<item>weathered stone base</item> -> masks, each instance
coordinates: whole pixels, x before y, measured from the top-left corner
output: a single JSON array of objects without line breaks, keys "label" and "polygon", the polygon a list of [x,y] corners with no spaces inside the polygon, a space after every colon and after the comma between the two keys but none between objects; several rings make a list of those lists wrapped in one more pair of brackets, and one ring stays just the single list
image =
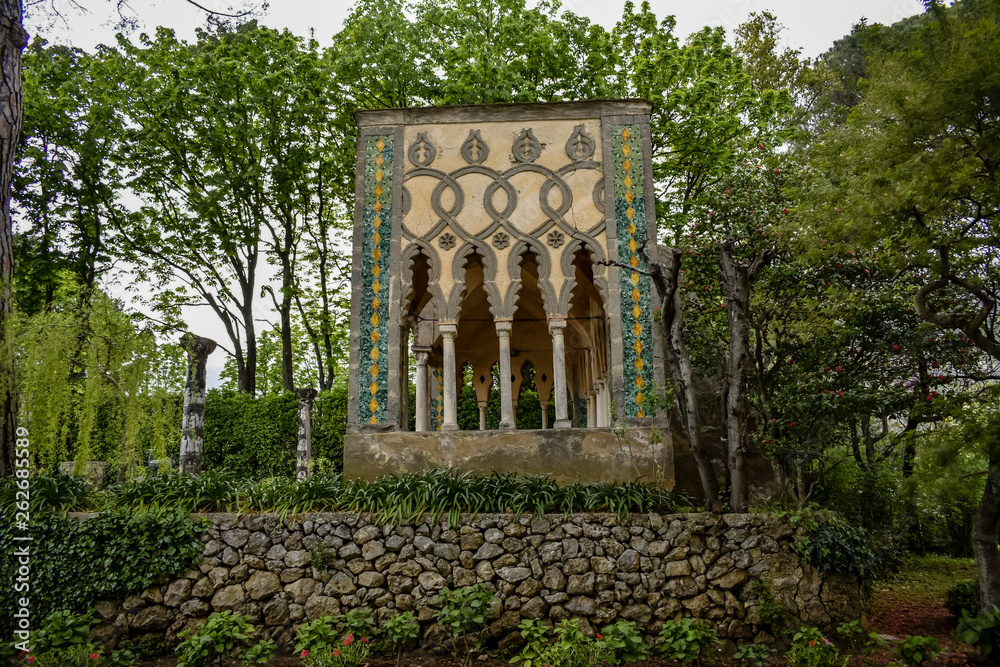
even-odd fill
[{"label": "weathered stone base", "polygon": [[200,625],[212,611],[234,610],[249,615],[260,637],[274,639],[281,647],[290,648],[301,622],[369,606],[380,623],[399,611],[413,610],[419,617],[425,644],[441,637],[442,629],[433,622],[439,590],[482,583],[497,595],[489,615],[490,644],[508,647],[522,642],[517,627],[523,618],[547,619],[551,623],[575,617],[588,635],[622,618],[635,621],[650,641],[666,619],[701,618],[715,625],[722,640],[772,642],[775,629],[758,612],[768,597],[786,607],[788,627],[804,624],[831,630],[836,624],[860,617],[862,597],[857,581],[835,574],[824,578],[793,551],[794,527],[765,514],[704,514],[636,515],[623,522],[613,515],[496,515],[464,516],[457,527],[427,522],[400,526],[371,524],[369,515],[315,514],[284,522],[274,515],[210,515],[214,526],[201,536],[205,544],[203,563],[180,578],[123,600],[98,602],[95,613],[101,623],[93,632],[110,647],[125,637],[163,640],[172,645],[180,631]]},{"label": "weathered stone base", "polygon": [[674,446],[668,442],[664,442],[648,427],[628,427],[623,429],[597,428],[431,432],[367,432],[348,434],[344,442],[344,471],[347,476],[371,479],[389,473],[420,472],[437,468],[455,468],[487,474],[513,472],[528,475],[548,475],[561,484],[582,481],[630,481],[640,478],[650,481],[658,481],[671,490],[674,486]]}]

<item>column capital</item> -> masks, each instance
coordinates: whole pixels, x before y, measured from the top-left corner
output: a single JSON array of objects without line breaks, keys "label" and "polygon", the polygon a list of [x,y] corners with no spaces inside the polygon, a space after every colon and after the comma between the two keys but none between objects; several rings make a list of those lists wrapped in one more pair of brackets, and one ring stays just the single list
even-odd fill
[{"label": "column capital", "polygon": [[446,324],[442,323],[438,325],[438,329],[442,336],[448,338],[453,338],[457,336],[457,323],[448,323]]},{"label": "column capital", "polygon": [[509,335],[512,330],[512,320],[508,320],[495,320],[495,328],[498,335]]},{"label": "column capital", "polygon": [[413,351],[416,362],[418,366],[426,366],[428,362],[430,355],[430,348],[424,348],[418,349],[414,346]]},{"label": "column capital", "polygon": [[548,320],[548,327],[550,334],[562,333],[567,326],[567,322],[566,318],[560,317],[550,317]]}]

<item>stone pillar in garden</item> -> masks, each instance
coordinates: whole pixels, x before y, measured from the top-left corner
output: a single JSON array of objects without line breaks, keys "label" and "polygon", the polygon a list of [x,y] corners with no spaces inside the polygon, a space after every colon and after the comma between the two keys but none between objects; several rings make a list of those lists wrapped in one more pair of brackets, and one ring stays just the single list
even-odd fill
[{"label": "stone pillar in garden", "polygon": [[312,388],[302,388],[295,391],[299,404],[298,436],[297,465],[296,476],[299,481],[306,479],[309,473],[309,465],[311,461],[311,442],[312,438],[311,421],[311,415],[313,403],[317,395],[317,390]]},{"label": "stone pillar in garden", "polygon": [[184,335],[181,340],[181,346],[187,353],[187,374],[184,395],[180,452],[180,474],[200,474],[202,465],[205,399],[207,380],[207,359],[217,346],[216,342],[210,339],[189,334]]}]

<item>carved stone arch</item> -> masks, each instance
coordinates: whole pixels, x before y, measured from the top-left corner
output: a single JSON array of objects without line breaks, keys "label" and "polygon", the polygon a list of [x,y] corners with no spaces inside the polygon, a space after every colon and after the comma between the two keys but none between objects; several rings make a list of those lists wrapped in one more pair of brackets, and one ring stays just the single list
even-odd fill
[{"label": "carved stone arch", "polygon": [[576,286],[576,269],[573,261],[581,250],[591,255],[594,278],[593,281],[598,290],[603,301],[607,305],[609,295],[604,263],[606,259],[604,251],[600,244],[594,238],[579,232],[567,245],[560,257],[560,264],[565,280],[559,296],[558,304],[564,313],[569,311],[573,290]]},{"label": "carved stone arch", "polygon": [[501,306],[502,300],[495,283],[497,264],[496,256],[485,242],[474,237],[469,237],[455,254],[452,261],[452,274],[454,282],[451,292],[448,297],[444,311],[446,320],[457,321],[460,314],[462,300],[466,289],[465,281],[466,267],[470,254],[477,253],[483,258],[484,282],[483,287],[486,293],[491,313],[496,317],[498,310]]},{"label": "carved stone arch", "polygon": [[439,285],[441,273],[439,256],[430,244],[420,239],[416,239],[410,243],[401,255],[401,296],[399,305],[401,314],[405,315],[410,308],[411,302],[415,295],[413,285],[413,264],[418,254],[423,254],[427,259],[429,270],[427,290],[431,295],[431,302],[437,311],[441,312],[445,304],[444,295]]},{"label": "carved stone arch", "polygon": [[538,287],[541,295],[543,306],[547,314],[558,314],[558,300],[550,279],[551,271],[551,257],[542,242],[535,238],[528,237],[517,240],[508,256],[508,270],[511,280],[511,284],[507,291],[504,302],[508,317],[512,317],[517,303],[517,294],[521,287],[521,266],[524,254],[530,249],[537,259],[538,273]]}]

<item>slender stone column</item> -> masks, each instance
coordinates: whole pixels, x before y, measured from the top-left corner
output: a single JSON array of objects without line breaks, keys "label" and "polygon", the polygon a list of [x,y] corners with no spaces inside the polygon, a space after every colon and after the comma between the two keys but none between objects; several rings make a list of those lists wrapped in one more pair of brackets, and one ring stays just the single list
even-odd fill
[{"label": "slender stone column", "polygon": [[587,411],[586,420],[586,428],[593,428],[597,426],[596,417],[597,412],[596,407],[595,395],[592,389],[586,393],[586,407]]},{"label": "slender stone column", "polygon": [[554,398],[556,405],[554,428],[567,428],[571,427],[567,412],[567,381],[564,334],[566,323],[565,319],[554,319],[549,321],[549,330],[552,337],[553,359],[553,376]]},{"label": "slender stone column", "polygon": [[599,427],[604,427],[608,425],[607,412],[605,408],[605,391],[603,379],[598,379],[595,383],[595,397],[596,425]]},{"label": "slender stone column", "polygon": [[204,415],[207,378],[207,357],[218,347],[215,341],[188,333],[181,338],[181,347],[187,351],[187,376],[184,390],[180,452],[180,474],[200,474],[202,462],[204,426]]},{"label": "slender stone column", "polygon": [[439,328],[443,341],[443,361],[444,385],[443,389],[444,407],[444,421],[441,429],[445,431],[460,430],[457,421],[457,392],[455,339],[457,335],[457,324],[440,324]]},{"label": "slender stone column", "polygon": [[540,401],[541,413],[542,425],[542,429],[548,429],[548,411],[549,401]]},{"label": "slender stone column", "polygon": [[486,410],[488,403],[487,401],[480,401],[476,404],[478,404],[479,410],[479,430],[483,431],[486,430]]},{"label": "slender stone column", "polygon": [[572,427],[576,428],[580,427],[580,399],[574,390],[572,402]]},{"label": "slender stone column", "polygon": [[511,321],[500,321],[495,323],[499,342],[500,386],[501,392],[501,418],[499,426],[502,429],[512,429],[516,427],[512,397],[511,383],[510,338],[512,325]]},{"label": "slender stone column", "polygon": [[309,474],[309,465],[311,461],[311,442],[312,438],[311,421],[311,415],[313,403],[318,391],[312,388],[301,388],[294,390],[299,402],[298,438],[297,465],[296,477],[300,481],[306,479]]},{"label": "slender stone column", "polygon": [[415,390],[416,395],[415,400],[415,430],[419,432],[427,431],[429,428],[429,405],[430,407],[428,387],[429,388],[427,367],[429,352],[414,350],[416,365]]}]

